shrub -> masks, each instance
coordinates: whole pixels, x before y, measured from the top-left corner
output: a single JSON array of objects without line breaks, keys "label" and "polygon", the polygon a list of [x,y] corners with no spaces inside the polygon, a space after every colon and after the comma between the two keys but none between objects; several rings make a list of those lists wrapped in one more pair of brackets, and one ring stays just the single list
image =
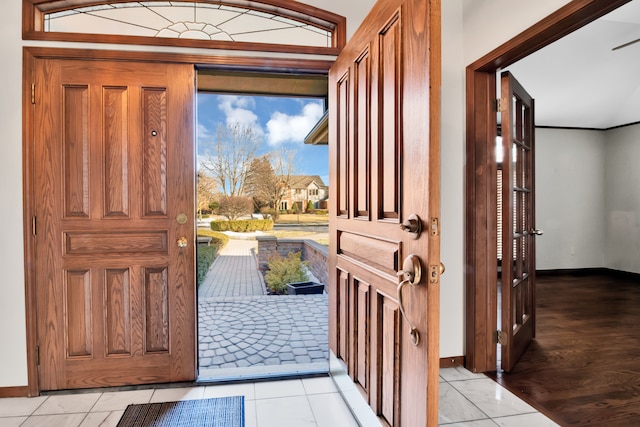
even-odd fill
[{"label": "shrub", "polygon": [[265,275],[265,281],[271,293],[276,294],[287,294],[286,283],[303,282],[308,280],[308,275],[307,270],[309,263],[308,261],[301,261],[301,252],[290,252],[286,258],[283,257],[276,253],[268,262],[268,269]]},{"label": "shrub", "polygon": [[229,241],[229,236],[223,233],[217,231],[202,229],[197,229],[197,236],[205,236],[213,238],[209,245],[213,246],[217,246],[218,253]]},{"label": "shrub", "polygon": [[234,196],[224,196],[219,199],[218,213],[226,217],[230,220],[235,220],[240,217],[251,213],[253,209],[253,201],[250,197]]},{"label": "shrub", "polygon": [[274,224],[272,219],[262,220],[253,220],[216,221],[212,221],[210,226],[212,230],[217,231],[249,232],[258,231],[267,231],[272,230]]},{"label": "shrub", "polygon": [[212,239],[209,246],[198,245],[196,248],[196,255],[197,275],[196,279],[198,288],[202,283],[211,265],[220,251],[229,241],[229,237],[225,234],[213,231],[199,229],[196,233],[200,236],[204,236],[211,237]]},{"label": "shrub", "polygon": [[196,279],[198,288],[202,284],[211,265],[215,259],[218,251],[217,247],[213,246],[198,246],[196,250],[197,258],[197,275]]}]

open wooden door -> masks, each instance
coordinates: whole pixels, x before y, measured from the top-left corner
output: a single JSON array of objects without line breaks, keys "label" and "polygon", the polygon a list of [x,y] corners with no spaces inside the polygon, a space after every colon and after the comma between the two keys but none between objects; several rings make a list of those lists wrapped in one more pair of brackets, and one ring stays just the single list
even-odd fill
[{"label": "open wooden door", "polygon": [[375,6],[332,67],[329,78],[330,144],[330,271],[329,275],[330,349],[344,364],[370,406],[384,424],[395,426],[437,426],[439,354],[440,213],[440,37],[440,4],[438,0],[381,0]]},{"label": "open wooden door", "polygon": [[502,170],[502,249],[501,291],[502,295],[502,328],[499,339],[502,345],[501,364],[505,371],[510,371],[528,346],[535,335],[535,236],[543,233],[535,228],[534,147],[534,100],[508,71],[501,74],[501,112],[503,153]]},{"label": "open wooden door", "polygon": [[172,64],[38,59],[36,65],[33,156],[36,209],[34,223],[36,266],[37,332],[40,390],[49,390],[194,380],[196,375],[194,251],[194,72],[192,66]]}]

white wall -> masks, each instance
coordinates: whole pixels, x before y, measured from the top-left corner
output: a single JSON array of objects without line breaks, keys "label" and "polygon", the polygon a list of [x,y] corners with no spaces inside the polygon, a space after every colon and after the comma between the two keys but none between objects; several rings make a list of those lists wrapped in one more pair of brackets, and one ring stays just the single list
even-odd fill
[{"label": "white wall", "polygon": [[[464,5],[464,33],[465,43],[464,54],[465,66],[470,64],[504,43],[569,2],[568,0],[462,0]],[[443,4],[451,0],[442,0]]]},{"label": "white wall", "polygon": [[598,268],[604,266],[605,220],[605,149],[606,133],[601,131],[554,129],[536,129],[536,227],[544,231],[544,235],[536,237],[537,269],[559,269]]},{"label": "white wall", "polygon": [[441,294],[440,353],[441,357],[452,357],[464,355],[464,331],[465,319],[463,258],[464,254],[463,220],[464,204],[464,131],[464,90],[465,78],[463,56],[462,1],[442,1],[442,62],[441,143],[441,261],[446,265],[446,271],[441,280]]},{"label": "white wall", "polygon": [[605,225],[606,233],[604,265],[608,268],[629,272],[640,273],[640,184],[640,168],[638,164],[640,157],[640,124],[608,131],[607,135],[605,165],[606,169],[605,178],[606,193],[605,198],[606,212]]},{"label": "white wall", "polygon": [[0,353],[0,387],[27,385],[24,283],[24,268],[22,222],[22,143],[21,90],[22,84],[21,15],[21,1],[3,2],[2,13],[0,17],[0,55],[3,59],[3,65],[0,69],[0,80],[3,84],[3,93],[0,99],[0,142],[2,146],[2,154],[0,158],[0,190],[2,236],[0,240],[0,269],[2,276],[0,283],[0,342],[2,346]]},{"label": "white wall", "polygon": [[640,124],[607,131],[536,129],[536,205],[537,226],[546,233],[537,239],[537,267],[542,270],[549,269],[606,268],[627,272],[640,273],[640,186],[640,169],[636,164],[640,156]]}]

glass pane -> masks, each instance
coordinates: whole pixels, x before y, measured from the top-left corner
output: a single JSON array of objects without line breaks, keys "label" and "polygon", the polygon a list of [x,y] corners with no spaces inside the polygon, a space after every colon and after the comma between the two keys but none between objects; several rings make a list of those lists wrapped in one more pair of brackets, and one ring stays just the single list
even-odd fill
[{"label": "glass pane", "polygon": [[318,26],[313,26],[282,16],[262,11],[197,2],[186,2],[148,1],[140,2],[117,3],[80,8],[45,14],[45,32],[58,32],[121,35],[247,42],[324,47],[332,47],[332,32]]}]

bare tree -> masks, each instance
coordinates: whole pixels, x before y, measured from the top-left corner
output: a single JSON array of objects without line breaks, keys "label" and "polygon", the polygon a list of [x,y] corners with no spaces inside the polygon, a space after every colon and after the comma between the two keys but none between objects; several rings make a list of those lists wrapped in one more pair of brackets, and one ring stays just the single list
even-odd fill
[{"label": "bare tree", "polygon": [[198,172],[197,177],[197,207],[198,217],[202,219],[202,210],[208,209],[212,202],[215,201],[215,195],[217,187],[216,181],[212,178],[201,172]]},{"label": "bare tree", "polygon": [[245,192],[245,184],[250,165],[255,156],[261,142],[261,137],[254,128],[235,122],[225,125],[220,124],[217,129],[215,141],[210,142],[206,151],[205,159],[201,161],[201,166],[208,171],[216,181],[222,194],[229,196],[243,196]]}]

